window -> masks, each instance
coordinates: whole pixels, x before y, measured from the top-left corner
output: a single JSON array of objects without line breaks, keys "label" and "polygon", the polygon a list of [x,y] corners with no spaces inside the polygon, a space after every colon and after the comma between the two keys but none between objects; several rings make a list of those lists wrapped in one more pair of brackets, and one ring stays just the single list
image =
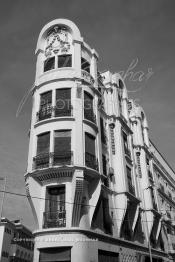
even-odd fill
[{"label": "window", "polygon": [[57,89],[56,92],[56,104],[55,115],[56,117],[67,116],[71,116],[71,90],[70,88],[67,88],[63,89]]},{"label": "window", "polygon": [[85,162],[86,166],[91,167],[89,168],[97,169],[97,164],[95,154],[95,137],[94,137],[90,134],[89,133],[85,133]]},{"label": "window", "polygon": [[49,92],[46,92],[40,95],[40,108],[38,118],[39,121],[42,120],[46,119],[51,117],[52,111],[52,91],[47,91]]},{"label": "window", "polygon": [[71,155],[72,157],[71,148],[71,131],[69,130],[62,130],[58,131],[55,131],[54,138],[54,157],[53,162],[54,160],[54,165],[70,165],[71,163]]},{"label": "window", "polygon": [[130,169],[127,165],[126,169],[127,173],[128,187],[129,192],[134,195],[135,194],[135,190],[133,184],[132,183],[131,168]]},{"label": "window", "polygon": [[124,151],[126,155],[130,156],[130,151],[128,145],[128,138],[126,133],[122,131],[123,136],[124,150]]},{"label": "window", "polygon": [[107,175],[107,165],[106,156],[104,155],[102,155],[103,171],[103,174],[106,175]]},{"label": "window", "polygon": [[103,118],[100,118],[100,122],[101,134],[101,140],[103,144],[106,144],[106,137],[104,123]]},{"label": "window", "polygon": [[46,211],[44,214],[44,228],[57,227],[64,227],[66,224],[66,220],[65,201],[65,186],[58,186],[54,187],[48,187],[46,190],[46,205],[45,209]]},{"label": "window", "polygon": [[82,58],[81,59],[81,69],[86,71],[86,72],[90,73],[90,64],[86,59]]},{"label": "window", "polygon": [[49,163],[49,158],[50,142],[50,132],[46,132],[48,133],[45,133],[38,135],[37,140],[37,156],[34,158],[35,168],[39,168],[48,167]]},{"label": "window", "polygon": [[55,68],[55,57],[53,57],[46,59],[44,62],[44,72],[51,70]]},{"label": "window", "polygon": [[93,98],[89,93],[85,92],[84,93],[84,118],[92,122],[96,122],[95,117],[93,110]]},{"label": "window", "polygon": [[65,67],[72,67],[72,56],[70,55],[61,55],[59,56],[58,57],[58,68]]}]

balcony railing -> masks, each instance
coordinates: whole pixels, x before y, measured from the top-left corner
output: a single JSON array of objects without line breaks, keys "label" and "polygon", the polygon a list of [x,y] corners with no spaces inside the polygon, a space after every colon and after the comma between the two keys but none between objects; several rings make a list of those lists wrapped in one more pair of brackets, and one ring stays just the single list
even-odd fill
[{"label": "balcony railing", "polygon": [[34,157],[33,160],[33,169],[37,169],[49,167],[49,164],[50,156],[49,152],[47,153],[40,154]]},{"label": "balcony railing", "polygon": [[130,183],[128,183],[128,187],[129,193],[132,193],[130,194],[135,195],[135,187]]},{"label": "balcony railing", "polygon": [[51,106],[47,107],[49,108],[44,108],[39,110],[39,113],[38,111],[36,115],[37,121],[38,122],[52,117],[52,115],[53,107]]},{"label": "balcony railing", "polygon": [[43,120],[48,119],[52,117],[69,117],[73,116],[73,106],[68,104],[67,105],[65,104],[66,105],[62,108],[57,106],[48,108],[47,110],[43,110],[41,109],[38,113],[37,111],[36,117],[36,121],[38,122]]},{"label": "balcony railing", "polygon": [[124,148],[125,154],[126,155],[130,158],[131,158],[131,150],[130,152],[129,148],[124,147],[126,148]]},{"label": "balcony railing", "polygon": [[65,209],[61,210],[60,210],[52,212],[44,212],[43,215],[43,228],[49,228],[62,227],[66,227],[66,213]]},{"label": "balcony railing", "polygon": [[57,166],[68,165],[72,165],[73,163],[73,152],[71,151],[60,151],[62,152],[58,152],[46,153],[40,154],[34,157],[33,160],[33,170],[46,168],[49,167]]},{"label": "balcony railing", "polygon": [[71,151],[59,151],[61,152],[57,152],[51,153],[52,163],[54,166],[57,165],[71,165],[73,161],[72,160],[73,152]]},{"label": "balcony railing", "polygon": [[92,111],[88,110],[84,110],[84,118],[96,124],[96,117],[94,113]]},{"label": "balcony railing", "polygon": [[85,155],[85,164],[86,166],[96,170],[98,171],[98,161],[95,156],[96,155],[89,154],[91,153],[86,152]]},{"label": "balcony railing", "polygon": [[92,78],[91,74],[84,70],[81,70],[81,75],[84,81],[88,82],[89,84],[94,85],[94,81],[95,83],[93,76]]}]

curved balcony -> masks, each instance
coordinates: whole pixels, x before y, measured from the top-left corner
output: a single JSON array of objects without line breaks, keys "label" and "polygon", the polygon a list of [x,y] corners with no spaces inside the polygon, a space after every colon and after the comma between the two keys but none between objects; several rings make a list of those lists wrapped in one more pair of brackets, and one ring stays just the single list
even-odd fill
[{"label": "curved balcony", "polygon": [[64,205],[61,209],[53,212],[44,212],[43,215],[43,228],[51,228],[62,227],[66,227],[66,213]]},{"label": "curved balcony", "polygon": [[56,118],[59,117],[72,117],[73,115],[73,106],[71,105],[69,105],[63,108],[54,107],[50,107],[46,110],[39,110],[41,111],[37,112],[36,117],[36,122],[40,122],[40,121],[56,117]]},{"label": "curved balcony", "polygon": [[93,86],[95,81],[93,77],[92,78],[91,74],[84,70],[81,70],[81,76],[85,82],[87,82],[91,85]]},{"label": "curved balcony", "polygon": [[57,166],[72,165],[73,163],[73,152],[71,151],[60,151],[62,152],[58,152],[46,153],[40,154],[34,157],[33,160],[33,170],[41,169],[51,167]]}]

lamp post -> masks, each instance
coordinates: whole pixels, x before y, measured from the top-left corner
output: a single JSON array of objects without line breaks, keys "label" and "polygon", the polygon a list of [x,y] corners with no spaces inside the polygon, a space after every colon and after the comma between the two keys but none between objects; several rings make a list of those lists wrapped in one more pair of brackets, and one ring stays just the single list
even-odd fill
[{"label": "lamp post", "polygon": [[146,226],[147,235],[148,241],[148,245],[150,260],[150,262],[153,262],[152,258],[152,254],[150,241],[149,236],[148,221],[147,220],[146,211],[145,206],[146,208],[145,202],[144,191],[150,188],[150,186],[149,186],[143,190],[143,195],[144,209],[145,218]]},{"label": "lamp post", "polygon": [[7,180],[7,178],[5,177],[0,177],[0,180],[4,180],[4,184],[3,193],[1,205],[0,214],[0,220],[2,217],[3,207],[5,195]]}]

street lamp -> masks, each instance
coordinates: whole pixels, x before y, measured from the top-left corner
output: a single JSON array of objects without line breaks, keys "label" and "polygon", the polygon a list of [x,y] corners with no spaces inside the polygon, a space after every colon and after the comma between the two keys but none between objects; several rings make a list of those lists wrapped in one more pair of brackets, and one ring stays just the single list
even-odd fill
[{"label": "street lamp", "polygon": [[0,219],[2,219],[3,206],[4,202],[5,194],[6,189],[7,179],[6,177],[0,177],[0,181],[4,180],[4,186],[2,200],[0,212]]}]

